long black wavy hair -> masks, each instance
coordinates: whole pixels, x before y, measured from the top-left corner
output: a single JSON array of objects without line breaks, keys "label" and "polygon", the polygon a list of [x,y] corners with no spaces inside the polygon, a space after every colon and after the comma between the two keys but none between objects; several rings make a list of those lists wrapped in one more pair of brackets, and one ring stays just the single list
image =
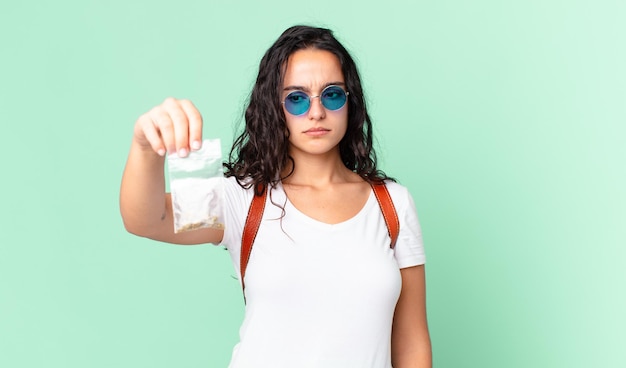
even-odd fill
[{"label": "long black wavy hair", "polygon": [[288,58],[296,51],[310,48],[328,51],[334,54],[340,62],[345,81],[345,87],[348,92],[348,125],[345,135],[339,144],[341,158],[346,167],[356,173],[366,181],[377,183],[390,178],[377,168],[376,155],[373,148],[372,123],[367,111],[360,79],[355,62],[345,48],[333,35],[332,30],[307,26],[293,26],[284,31],[272,46],[267,50],[260,63],[257,79],[250,95],[248,105],[245,111],[245,130],[236,139],[231,149],[228,162],[224,164],[226,177],[234,176],[242,187],[247,188],[254,186],[258,194],[268,185],[274,187],[282,179],[281,175],[289,163],[295,164],[289,154],[289,134],[280,98],[281,94],[284,74]]}]

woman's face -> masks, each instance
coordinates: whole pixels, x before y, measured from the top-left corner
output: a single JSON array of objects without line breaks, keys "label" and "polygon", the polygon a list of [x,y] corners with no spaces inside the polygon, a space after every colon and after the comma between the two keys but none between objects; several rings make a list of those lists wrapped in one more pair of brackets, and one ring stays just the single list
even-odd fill
[{"label": "woman's face", "polygon": [[[287,111],[283,103],[283,110],[286,118],[286,124],[290,134],[290,154],[295,158],[302,154],[316,155],[339,154],[338,144],[345,134],[347,128],[348,110],[348,103],[336,110],[331,110],[323,106],[320,97],[310,99],[310,108],[301,115],[294,115]],[[301,91],[312,97],[321,95],[323,90],[330,85],[336,85],[345,90],[345,81],[338,58],[330,52],[316,49],[304,49],[295,52],[289,57],[284,77],[281,99],[284,102],[289,93],[295,91]]]}]

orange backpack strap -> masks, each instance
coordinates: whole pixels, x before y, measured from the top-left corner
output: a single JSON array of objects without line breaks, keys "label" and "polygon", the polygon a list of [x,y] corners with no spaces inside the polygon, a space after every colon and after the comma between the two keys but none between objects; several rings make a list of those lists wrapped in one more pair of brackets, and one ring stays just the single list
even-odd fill
[{"label": "orange backpack strap", "polygon": [[[252,200],[246,220],[243,231],[240,256],[240,269],[242,288],[244,291],[244,301],[245,299],[245,288],[244,279],[253,244],[257,234],[263,215],[267,193],[267,186],[264,187],[260,195],[255,194]],[[373,190],[380,207],[391,239],[390,247],[394,249],[399,233],[400,225],[396,210],[388,190],[384,183],[378,184],[371,184]]]},{"label": "orange backpack strap", "polygon": [[391,240],[390,248],[394,248],[399,235],[400,225],[396,210],[389,192],[384,182],[379,184],[371,184],[382,212]]},{"label": "orange backpack strap", "polygon": [[[253,244],[257,234],[263,215],[266,200],[267,190],[267,186],[263,186],[263,189],[260,195],[255,193],[251,203],[244,227],[240,252],[240,269],[242,288],[245,290],[244,278],[247,266],[250,256]],[[261,185],[259,184],[259,190]]]}]

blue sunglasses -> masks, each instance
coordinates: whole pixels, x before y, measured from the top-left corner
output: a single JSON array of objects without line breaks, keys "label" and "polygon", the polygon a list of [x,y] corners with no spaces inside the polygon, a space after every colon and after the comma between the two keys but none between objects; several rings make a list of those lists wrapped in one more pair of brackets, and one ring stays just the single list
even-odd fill
[{"label": "blue sunglasses", "polygon": [[312,99],[319,97],[322,105],[327,109],[333,111],[341,109],[346,104],[348,92],[345,91],[340,87],[336,85],[330,85],[323,90],[319,96],[310,96],[302,91],[294,91],[288,94],[283,102],[285,108],[290,114],[298,116],[307,112],[310,108]]}]

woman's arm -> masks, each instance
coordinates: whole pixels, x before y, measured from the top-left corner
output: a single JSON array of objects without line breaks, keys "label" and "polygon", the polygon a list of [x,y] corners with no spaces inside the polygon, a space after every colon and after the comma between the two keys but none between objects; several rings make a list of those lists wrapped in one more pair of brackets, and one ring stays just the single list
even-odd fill
[{"label": "woman's arm", "polygon": [[171,196],[165,192],[164,161],[165,152],[176,153],[185,157],[191,149],[198,149],[202,134],[202,119],[200,114],[190,101],[169,98],[139,118],[135,125],[133,138],[120,189],[120,211],[127,231],[137,235],[161,241],[180,244],[220,243],[224,230],[204,229],[176,234],[174,230]]},{"label": "woman's arm", "polygon": [[425,272],[424,265],[401,269],[402,283],[401,295],[396,306],[393,324],[391,345],[392,353],[392,364],[394,368],[432,368],[432,356],[431,345],[427,322],[425,296]]}]

